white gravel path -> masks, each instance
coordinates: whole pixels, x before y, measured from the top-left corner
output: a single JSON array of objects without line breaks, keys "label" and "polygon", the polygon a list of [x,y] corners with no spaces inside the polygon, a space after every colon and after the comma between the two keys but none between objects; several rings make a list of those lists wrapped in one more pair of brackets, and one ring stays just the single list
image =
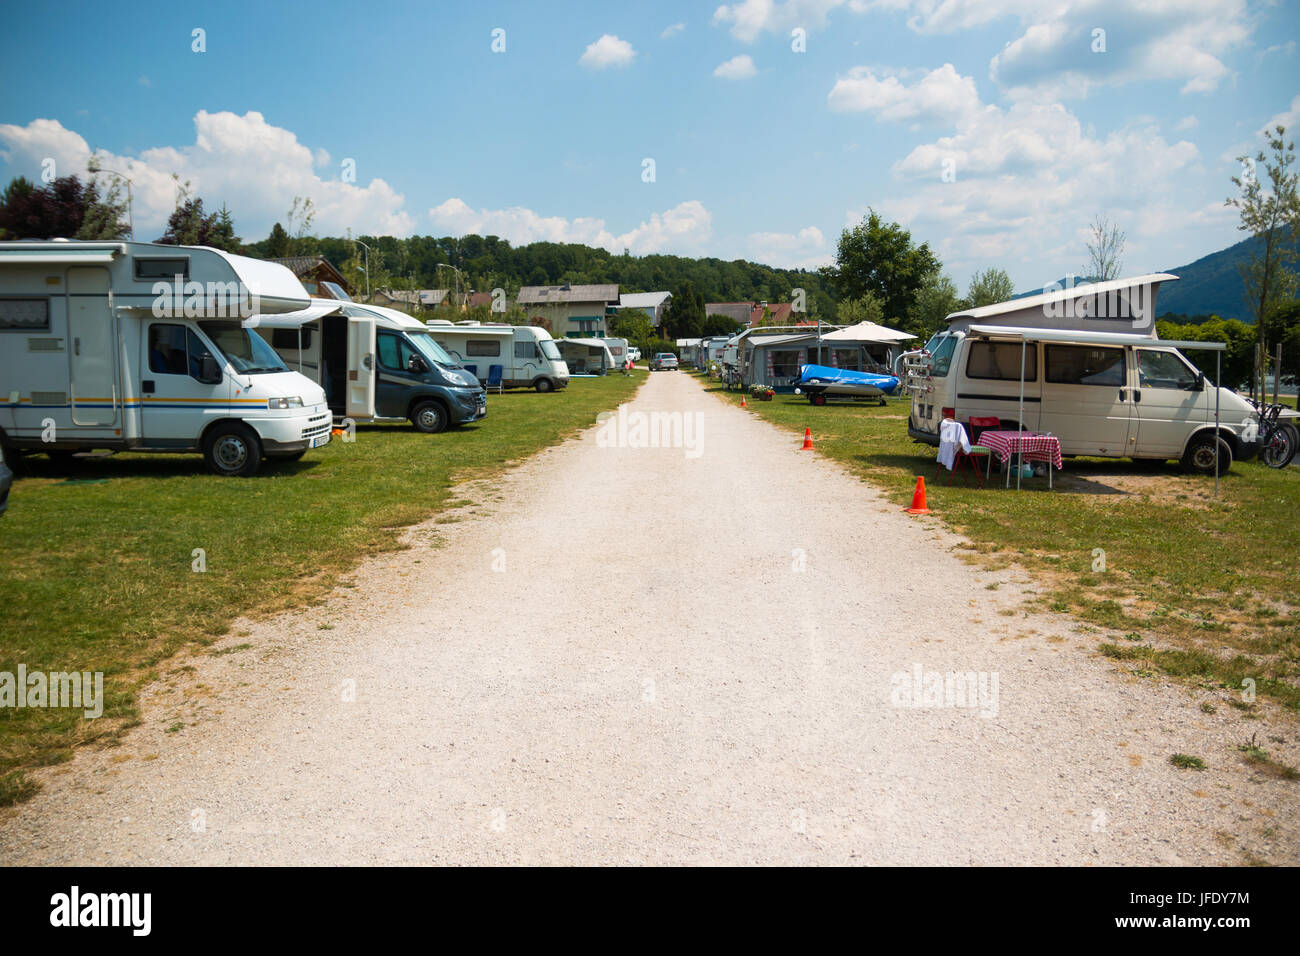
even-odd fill
[{"label": "white gravel path", "polygon": [[[798,450],[799,440],[709,396],[686,374],[655,373],[629,410],[699,413],[703,427],[698,458],[680,449],[603,447],[595,430],[533,458],[501,479],[469,487],[459,523],[429,523],[411,531],[411,550],[366,561],[325,605],[239,627],[215,649],[252,648],[178,661],[143,700],[144,724],[113,750],[83,750],[70,764],[40,772],[44,792],[0,818],[0,864],[718,863],[1015,864],[1237,864],[1247,851],[1272,862],[1298,862],[1297,784],[1252,778],[1233,747],[1268,724],[1232,712],[1202,713],[1191,691],[1119,674],[1065,618],[1014,613],[1027,588],[1022,571],[977,571],[952,552],[959,540],[930,519],[911,518],[829,460]],[[924,670],[997,674],[997,716],[967,707],[913,708],[891,704],[892,674]],[[1175,770],[1167,760],[1174,751],[1204,756],[1206,772]],[[1297,764],[1296,733],[1282,729],[1289,742],[1268,749]]]}]

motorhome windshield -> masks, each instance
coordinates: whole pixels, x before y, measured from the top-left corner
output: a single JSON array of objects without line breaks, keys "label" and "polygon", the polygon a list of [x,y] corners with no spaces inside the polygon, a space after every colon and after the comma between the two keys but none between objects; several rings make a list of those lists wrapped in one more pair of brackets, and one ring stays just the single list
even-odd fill
[{"label": "motorhome windshield", "polygon": [[544,339],[539,342],[543,355],[550,360],[557,361],[561,359],[561,355],[554,341],[549,339]]},{"label": "motorhome windshield", "polygon": [[271,346],[255,332],[244,328],[237,322],[208,321],[198,323],[201,329],[224,356],[237,374],[277,373],[290,371]]},{"label": "motorhome windshield", "polygon": [[458,362],[449,355],[431,336],[428,332],[413,331],[408,334],[413,345],[422,352],[426,359],[441,366],[452,368],[460,367]]}]

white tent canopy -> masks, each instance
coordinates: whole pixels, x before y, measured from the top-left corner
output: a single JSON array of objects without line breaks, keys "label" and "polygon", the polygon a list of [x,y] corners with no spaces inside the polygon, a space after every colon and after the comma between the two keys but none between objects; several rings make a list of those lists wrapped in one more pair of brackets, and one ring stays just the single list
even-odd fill
[{"label": "white tent canopy", "polygon": [[868,320],[827,333],[821,336],[823,342],[863,342],[889,344],[915,339],[915,335],[888,328]]}]

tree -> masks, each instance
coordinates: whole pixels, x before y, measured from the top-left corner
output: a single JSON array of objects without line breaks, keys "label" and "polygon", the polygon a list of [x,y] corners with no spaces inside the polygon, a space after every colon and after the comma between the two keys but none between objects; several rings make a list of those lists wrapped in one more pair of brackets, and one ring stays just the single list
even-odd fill
[{"label": "tree", "polygon": [[224,206],[217,212],[205,215],[202,198],[190,195],[188,180],[182,185],[175,176],[178,185],[177,205],[168,220],[167,228],[163,236],[156,240],[160,244],[204,246],[236,253],[243,247],[240,238],[234,234],[234,223],[228,208]]},{"label": "tree", "polygon": [[1260,338],[1271,343],[1274,350],[1281,342],[1283,355],[1282,378],[1293,382],[1300,381],[1300,299],[1294,299],[1278,304],[1271,308],[1259,330]]},{"label": "tree", "polygon": [[967,296],[970,306],[976,308],[1010,300],[1015,294],[1014,284],[1008,274],[1002,269],[990,268],[973,275]]},{"label": "tree", "polygon": [[742,325],[734,319],[728,316],[717,314],[707,314],[701,329],[701,337],[730,336],[735,334],[743,329]]},{"label": "tree", "polygon": [[926,243],[913,244],[910,232],[897,223],[886,222],[873,210],[857,225],[841,232],[834,267],[823,271],[823,275],[833,283],[843,298],[856,299],[870,292],[880,301],[886,321],[894,321],[907,314],[913,305],[917,294],[929,275],[939,269],[940,263]]},{"label": "tree", "polygon": [[678,285],[661,320],[661,330],[664,337],[670,339],[700,337],[705,317],[705,302],[703,296],[696,293],[692,282],[688,280]]},{"label": "tree", "polygon": [[13,239],[41,239],[64,238],[91,239],[120,239],[129,235],[129,224],[124,220],[125,206],[115,185],[103,199],[94,180],[83,183],[76,175],[54,179],[49,185],[39,187],[24,177],[17,177],[7,185],[0,200],[0,236]]},{"label": "tree", "polygon": [[277,221],[273,226],[264,245],[264,252],[268,258],[288,258],[292,253],[292,239],[281,224]]},{"label": "tree", "polygon": [[295,196],[287,216],[290,231],[292,235],[290,255],[300,256],[314,254],[315,250],[315,240],[310,231],[315,218],[314,203],[311,198]]},{"label": "tree", "polygon": [[[1222,357],[1222,384],[1234,388],[1250,380],[1257,332],[1255,327],[1236,319],[1222,319],[1216,315],[1203,323],[1182,325],[1162,320],[1157,321],[1157,332],[1160,339],[1193,341],[1224,342],[1226,347]],[[1212,379],[1215,365],[1215,355],[1211,352],[1199,352],[1194,349],[1187,349],[1190,358]]]},{"label": "tree", "polygon": [[836,320],[841,325],[851,325],[867,321],[882,325],[884,314],[883,307],[878,298],[873,294],[868,292],[857,298],[843,300],[837,305]]},{"label": "tree", "polygon": [[1085,242],[1089,255],[1089,264],[1084,271],[1096,281],[1106,281],[1119,278],[1122,265],[1122,258],[1126,235],[1104,215],[1099,214],[1090,227],[1090,238]]},{"label": "tree", "polygon": [[933,333],[945,327],[947,316],[968,306],[967,302],[960,298],[955,282],[949,277],[937,271],[929,276],[918,292],[912,309],[899,325],[899,329],[916,335],[923,341],[928,340]]},{"label": "tree", "polygon": [[[1300,195],[1297,190],[1297,174],[1292,169],[1294,162],[1294,143],[1285,142],[1285,126],[1277,125],[1272,132],[1265,132],[1270,157],[1261,149],[1253,160],[1245,155],[1238,157],[1243,172],[1231,180],[1240,192],[1240,196],[1227,198],[1226,204],[1236,208],[1240,215],[1239,229],[1248,232],[1260,240],[1253,255],[1241,264],[1240,270],[1246,293],[1261,331],[1267,317],[1274,306],[1295,296],[1297,281],[1293,267],[1297,232],[1300,227]],[[1258,173],[1258,166],[1263,166],[1268,182],[1266,188]],[[1270,344],[1266,337],[1261,337],[1261,344],[1267,353]]]}]

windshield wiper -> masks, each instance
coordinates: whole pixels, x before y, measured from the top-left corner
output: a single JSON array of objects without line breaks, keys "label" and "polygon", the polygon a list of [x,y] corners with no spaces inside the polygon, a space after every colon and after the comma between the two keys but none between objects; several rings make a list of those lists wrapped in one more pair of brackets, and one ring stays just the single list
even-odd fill
[{"label": "windshield wiper", "polygon": [[254,366],[243,370],[241,374],[253,374],[267,372],[273,372],[290,371],[287,367]]}]

